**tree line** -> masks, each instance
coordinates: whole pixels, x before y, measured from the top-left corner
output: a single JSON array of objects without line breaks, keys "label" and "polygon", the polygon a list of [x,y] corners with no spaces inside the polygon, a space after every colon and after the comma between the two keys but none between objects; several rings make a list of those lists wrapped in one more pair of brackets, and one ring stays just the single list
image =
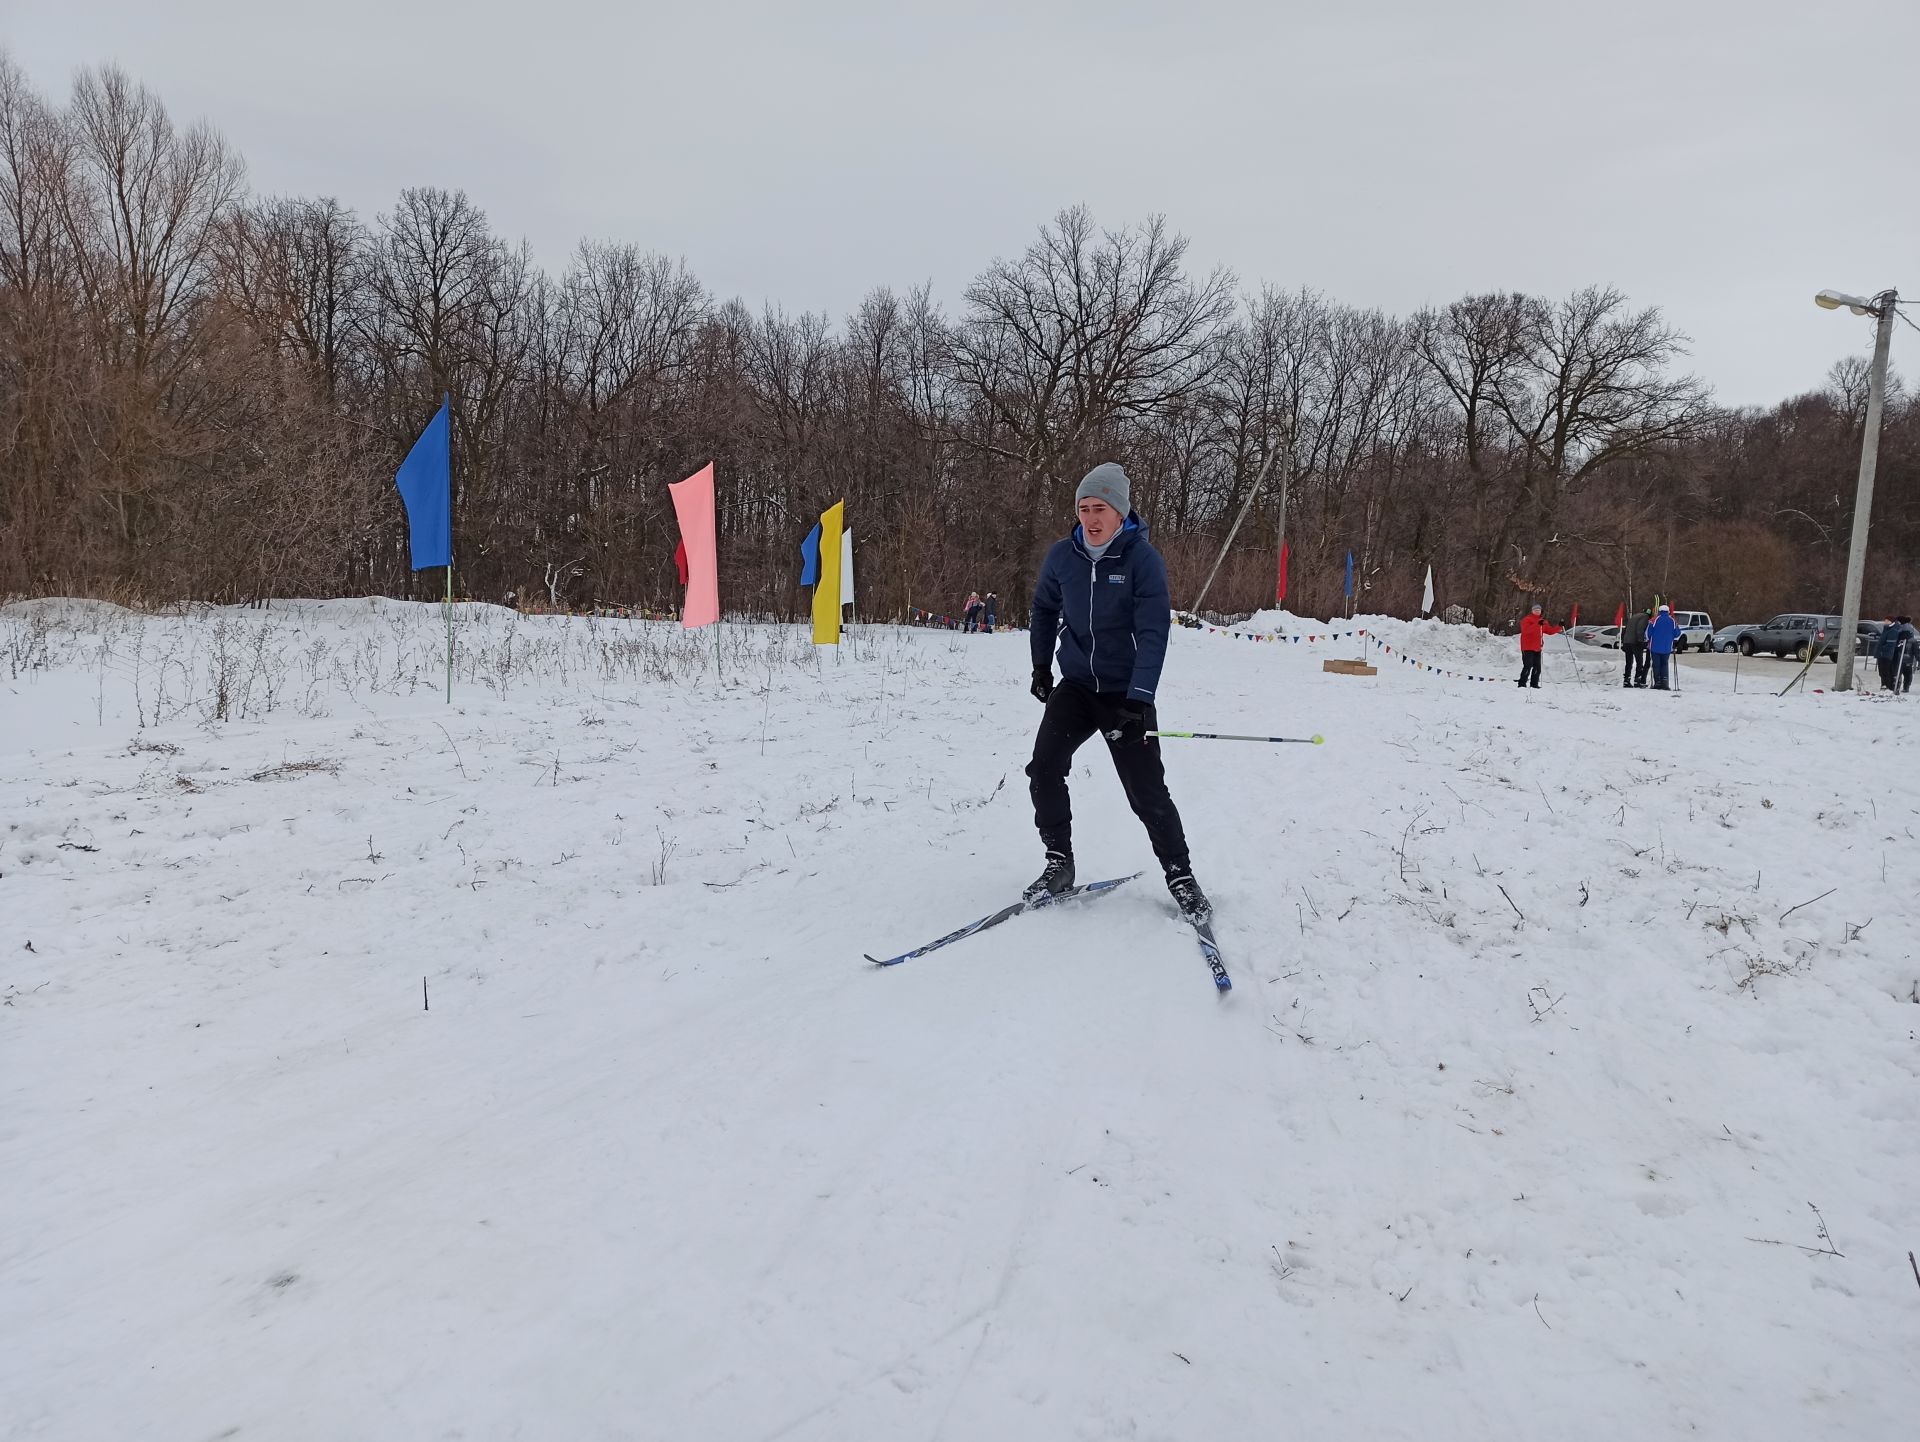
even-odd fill
[{"label": "tree line", "polygon": [[[1077,478],[1099,459],[1123,460],[1184,606],[1233,538],[1207,607],[1243,612],[1272,603],[1282,529],[1290,545],[1288,606],[1307,615],[1341,613],[1347,553],[1360,581],[1355,610],[1413,613],[1430,563],[1439,599],[1498,625],[1540,598],[1557,614],[1577,599],[1595,619],[1658,593],[1731,620],[1839,607],[1866,396],[1864,360],[1836,366],[1823,387],[1764,410],[1722,408],[1684,367],[1686,340],[1659,313],[1601,285],[1560,298],[1488,293],[1400,316],[1191,267],[1185,240],[1158,217],[1106,229],[1082,207],[1061,211],[1020,254],[988,264],[949,313],[929,289],[874,289],[844,321],[715,297],[683,263],[621,241],[584,241],[552,275],[461,190],[410,188],[370,220],[331,199],[252,195],[237,152],[209,125],[180,126],[157,96],[114,67],[81,72],[63,107],[48,101],[0,51],[0,593],[242,601],[292,595],[435,594],[440,577],[411,575],[393,470],[444,394],[452,396],[458,590],[662,606],[678,597],[669,483],[716,462],[723,594],[728,609],[787,618],[803,611],[798,544],[820,511],[846,498],[864,615],[951,609],[969,589],[996,590],[1019,615],[1046,544],[1066,529]],[[1886,410],[1865,614],[1912,608],[1920,404],[1897,393]]]}]

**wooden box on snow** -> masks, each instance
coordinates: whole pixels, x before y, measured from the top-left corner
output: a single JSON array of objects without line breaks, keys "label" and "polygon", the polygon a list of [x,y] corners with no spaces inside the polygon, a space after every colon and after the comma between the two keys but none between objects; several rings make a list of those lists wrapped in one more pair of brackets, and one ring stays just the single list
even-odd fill
[{"label": "wooden box on snow", "polygon": [[1323,671],[1337,674],[1361,676],[1372,676],[1377,674],[1377,667],[1362,661],[1338,659],[1328,659],[1323,661]]}]

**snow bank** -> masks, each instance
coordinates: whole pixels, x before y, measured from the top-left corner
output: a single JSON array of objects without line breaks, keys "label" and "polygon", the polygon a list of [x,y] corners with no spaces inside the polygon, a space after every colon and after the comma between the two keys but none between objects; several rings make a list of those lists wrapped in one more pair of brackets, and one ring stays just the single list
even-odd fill
[{"label": "snow bank", "polygon": [[1322,637],[1364,630],[1372,639],[1436,664],[1456,666],[1499,666],[1511,662],[1518,647],[1514,637],[1495,637],[1484,628],[1446,623],[1435,618],[1406,619],[1363,612],[1351,618],[1325,619],[1299,616],[1289,611],[1266,609],[1227,629],[1238,633],[1286,635],[1291,638]]}]

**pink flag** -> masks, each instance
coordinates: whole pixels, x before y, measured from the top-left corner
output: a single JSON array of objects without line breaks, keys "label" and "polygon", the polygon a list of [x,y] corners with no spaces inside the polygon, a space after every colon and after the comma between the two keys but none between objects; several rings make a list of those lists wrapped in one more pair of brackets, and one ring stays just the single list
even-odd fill
[{"label": "pink flag", "polygon": [[718,589],[713,465],[709,464],[685,481],[669,484],[687,560],[688,578],[682,618],[684,628],[690,629],[717,622],[720,617]]}]

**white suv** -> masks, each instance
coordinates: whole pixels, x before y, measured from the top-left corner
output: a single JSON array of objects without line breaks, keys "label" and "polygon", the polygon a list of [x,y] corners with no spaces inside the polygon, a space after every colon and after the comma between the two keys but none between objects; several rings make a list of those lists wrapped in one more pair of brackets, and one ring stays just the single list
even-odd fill
[{"label": "white suv", "polygon": [[1691,649],[1711,650],[1711,639],[1714,629],[1710,614],[1703,612],[1675,610],[1671,613],[1682,632],[1676,640],[1675,649],[1682,652]]}]

